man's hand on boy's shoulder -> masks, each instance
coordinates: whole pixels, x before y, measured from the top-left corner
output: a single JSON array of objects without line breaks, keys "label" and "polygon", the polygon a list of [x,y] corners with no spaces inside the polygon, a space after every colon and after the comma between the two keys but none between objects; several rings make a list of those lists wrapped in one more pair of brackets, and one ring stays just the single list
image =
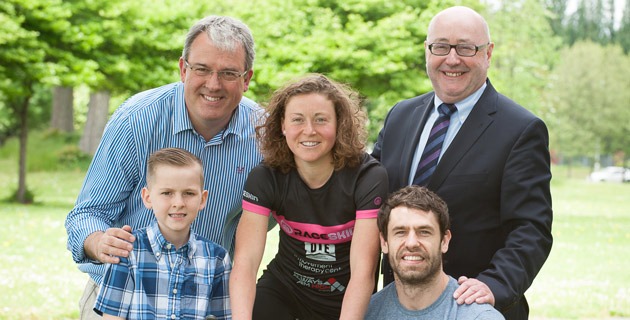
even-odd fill
[{"label": "man's hand on boy's shoulder", "polygon": [[96,260],[102,263],[110,263],[115,264],[119,263],[120,259],[119,257],[128,257],[133,248],[132,244],[135,240],[135,237],[131,234],[132,230],[129,225],[126,225],[121,228],[109,228],[104,232],[100,231],[90,234],[84,242],[84,248],[86,256],[92,260]]}]

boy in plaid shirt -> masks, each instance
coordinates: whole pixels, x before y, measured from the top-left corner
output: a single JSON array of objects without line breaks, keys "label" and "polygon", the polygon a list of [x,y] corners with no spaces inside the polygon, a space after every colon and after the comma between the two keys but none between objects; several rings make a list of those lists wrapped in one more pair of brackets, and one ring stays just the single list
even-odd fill
[{"label": "boy in plaid shirt", "polygon": [[99,291],[94,310],[107,319],[231,319],[228,291],[228,282],[231,266],[229,255],[224,248],[192,232],[191,225],[200,210],[204,208],[209,193],[203,189],[203,171],[201,162],[197,157],[185,150],[176,148],[166,148],[154,152],[149,158],[147,170],[147,185],[142,191],[143,204],[153,211],[157,221],[148,227],[134,232],[133,250],[128,258],[121,258],[120,264],[109,264]]}]

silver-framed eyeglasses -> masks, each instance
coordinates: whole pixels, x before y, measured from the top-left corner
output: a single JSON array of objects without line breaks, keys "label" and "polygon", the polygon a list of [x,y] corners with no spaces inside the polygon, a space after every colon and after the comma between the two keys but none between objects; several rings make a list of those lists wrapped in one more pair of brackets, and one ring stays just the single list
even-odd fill
[{"label": "silver-framed eyeglasses", "polygon": [[440,56],[445,56],[449,54],[452,48],[455,48],[456,52],[459,56],[468,57],[475,56],[478,51],[483,48],[488,46],[490,44],[489,42],[481,45],[467,44],[460,44],[452,45],[448,43],[433,43],[428,45],[429,50],[433,55]]},{"label": "silver-framed eyeglasses", "polygon": [[235,71],[231,71],[227,70],[223,71],[214,71],[207,68],[203,66],[197,65],[190,65],[185,59],[185,67],[193,71],[194,75],[201,77],[212,76],[212,74],[216,73],[219,79],[226,81],[232,82],[244,76],[249,71],[245,71],[242,73]]}]

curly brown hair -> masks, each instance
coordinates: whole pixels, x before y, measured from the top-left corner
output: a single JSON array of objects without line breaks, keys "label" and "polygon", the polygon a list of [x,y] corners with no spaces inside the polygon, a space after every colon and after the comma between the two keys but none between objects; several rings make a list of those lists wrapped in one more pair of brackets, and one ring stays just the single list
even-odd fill
[{"label": "curly brown hair", "polygon": [[332,150],[334,169],[338,170],[345,167],[355,167],[360,164],[365,150],[367,135],[365,125],[367,117],[361,107],[361,100],[358,93],[346,85],[334,81],[321,74],[313,74],[302,78],[288,84],[274,92],[269,103],[266,108],[268,115],[263,124],[256,127],[256,133],[264,159],[265,164],[286,173],[296,166],[293,154],[288,146],[282,131],[282,125],[285,115],[286,106],[290,99],[295,96],[316,93],[324,96],[333,103],[337,120],[336,140]]}]

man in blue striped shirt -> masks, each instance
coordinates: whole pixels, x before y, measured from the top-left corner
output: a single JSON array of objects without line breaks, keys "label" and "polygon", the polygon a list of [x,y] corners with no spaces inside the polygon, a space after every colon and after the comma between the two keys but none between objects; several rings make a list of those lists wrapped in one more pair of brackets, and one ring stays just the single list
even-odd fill
[{"label": "man in blue striped shirt", "polygon": [[146,163],[150,153],[165,147],[178,147],[190,151],[204,162],[205,184],[209,192],[207,206],[192,225],[193,232],[220,244],[232,252],[235,230],[240,216],[243,185],[250,170],[262,161],[255,139],[255,126],[263,113],[256,103],[243,97],[253,74],[254,44],[250,29],[240,21],[227,17],[211,16],[198,21],[188,32],[179,65],[181,81],[139,93],[122,104],[109,120],[73,210],[69,213],[66,222],[69,249],[80,270],[89,274],[90,278],[80,302],[82,320],[96,315],[92,310],[98,284],[102,281],[104,270],[103,263],[119,263],[119,257],[128,257],[134,238],[130,231],[149,226],[155,218],[143,205],[140,195],[146,179]]},{"label": "man in blue striped shirt", "polygon": [[203,320],[208,316],[213,316],[217,319],[232,319],[228,293],[228,285],[231,268],[229,255],[224,248],[192,232],[191,225],[205,205],[208,193],[203,187],[204,177],[201,161],[189,152],[178,148],[165,148],[152,153],[148,162],[146,187],[142,189],[143,204],[153,212],[157,220],[148,227],[134,231],[133,249],[128,258],[122,258],[118,264],[108,264],[99,292],[94,309],[102,315],[104,320],[113,319],[192,319]]}]

